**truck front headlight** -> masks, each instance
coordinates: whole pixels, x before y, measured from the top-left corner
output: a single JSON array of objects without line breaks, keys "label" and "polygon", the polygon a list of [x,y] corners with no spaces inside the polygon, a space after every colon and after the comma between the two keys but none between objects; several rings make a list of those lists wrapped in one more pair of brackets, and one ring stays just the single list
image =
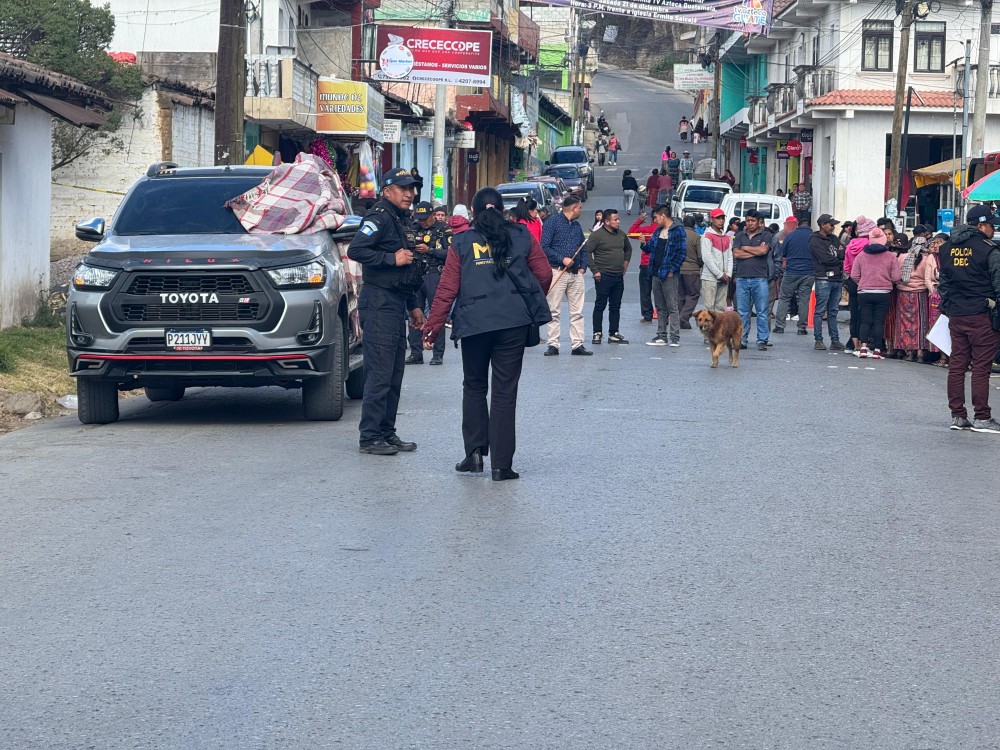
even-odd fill
[{"label": "truck front headlight", "polygon": [[106,269],[82,264],[77,268],[73,278],[73,286],[77,289],[108,289],[114,282],[120,272],[117,270]]},{"label": "truck front headlight", "polygon": [[268,269],[267,273],[275,285],[279,287],[313,287],[322,286],[326,280],[326,269],[323,263],[314,261],[306,264],[284,268]]}]

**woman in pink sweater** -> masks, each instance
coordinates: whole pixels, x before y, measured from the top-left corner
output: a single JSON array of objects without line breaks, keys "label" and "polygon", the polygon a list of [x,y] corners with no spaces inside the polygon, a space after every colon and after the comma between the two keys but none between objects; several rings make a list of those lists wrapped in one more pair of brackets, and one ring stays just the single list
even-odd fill
[{"label": "woman in pink sweater", "polygon": [[859,332],[861,347],[857,352],[857,356],[864,358],[882,359],[883,339],[885,319],[894,285],[901,277],[901,270],[895,256],[885,244],[868,244],[853,262],[850,275],[857,284],[860,321]]},{"label": "woman in pink sweater", "polygon": [[845,248],[844,270],[850,316],[850,351],[857,352],[860,345],[859,334],[860,316],[858,304],[858,294],[857,285],[850,276],[854,261],[866,245],[872,242],[879,244],[886,244],[887,240],[882,230],[878,229],[874,221],[862,215],[857,217],[850,232],[851,238]]}]

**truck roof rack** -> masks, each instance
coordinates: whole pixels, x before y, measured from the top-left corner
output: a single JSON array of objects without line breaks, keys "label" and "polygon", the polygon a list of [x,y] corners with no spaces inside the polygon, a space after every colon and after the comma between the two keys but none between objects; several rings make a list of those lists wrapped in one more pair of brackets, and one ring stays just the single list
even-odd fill
[{"label": "truck roof rack", "polygon": [[151,164],[146,173],[146,177],[153,177],[179,167],[179,165],[173,162],[159,162]]}]

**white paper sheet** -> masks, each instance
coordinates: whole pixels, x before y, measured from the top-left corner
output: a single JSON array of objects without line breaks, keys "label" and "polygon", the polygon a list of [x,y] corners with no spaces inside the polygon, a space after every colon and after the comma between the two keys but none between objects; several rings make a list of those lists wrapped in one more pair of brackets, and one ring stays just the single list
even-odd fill
[{"label": "white paper sheet", "polygon": [[949,327],[949,320],[946,315],[941,314],[925,338],[945,354],[950,357],[952,349],[952,344]]}]

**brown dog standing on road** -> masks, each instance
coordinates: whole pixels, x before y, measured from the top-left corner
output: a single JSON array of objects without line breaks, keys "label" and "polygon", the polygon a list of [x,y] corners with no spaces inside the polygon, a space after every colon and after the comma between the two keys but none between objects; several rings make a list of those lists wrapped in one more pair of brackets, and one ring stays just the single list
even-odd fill
[{"label": "brown dog standing on road", "polygon": [[730,311],[722,311],[700,310],[695,317],[696,323],[708,342],[712,351],[712,368],[717,368],[720,356],[725,348],[729,348],[729,362],[732,367],[737,368],[739,364],[740,347],[743,333],[743,326],[742,321],[738,313]]}]

